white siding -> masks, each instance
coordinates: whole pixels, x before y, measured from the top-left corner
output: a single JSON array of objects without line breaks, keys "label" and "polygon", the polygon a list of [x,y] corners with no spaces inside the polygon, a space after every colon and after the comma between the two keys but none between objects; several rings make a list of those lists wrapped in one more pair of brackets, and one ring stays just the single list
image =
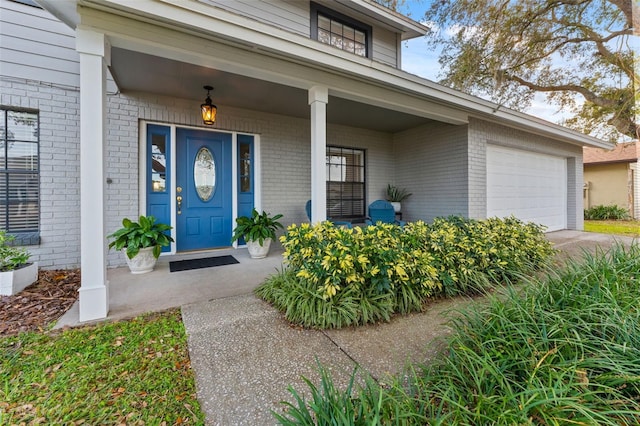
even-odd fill
[{"label": "white siding", "polygon": [[47,12],[41,9],[5,0],[0,0],[0,76],[5,77],[21,78],[54,84],[77,87],[79,80],[79,73],[78,56],[75,50],[75,40],[73,31]]},{"label": "white siding", "polygon": [[[310,24],[311,18],[309,1],[290,0],[199,0],[202,2],[285,30],[293,32],[306,38],[310,38]],[[352,18],[372,26],[372,59],[392,66],[397,67],[397,54],[398,50],[396,33],[376,25],[375,21],[369,20],[363,21],[363,16],[351,15]]]},{"label": "white siding", "polygon": [[308,1],[292,0],[200,0],[201,2],[215,6],[237,14],[299,34],[306,37],[310,37],[310,5]]},{"label": "white siding", "polygon": [[396,33],[379,27],[373,26],[372,32],[373,34],[373,52],[372,59],[390,65],[394,67],[398,67],[397,60],[397,44]]}]

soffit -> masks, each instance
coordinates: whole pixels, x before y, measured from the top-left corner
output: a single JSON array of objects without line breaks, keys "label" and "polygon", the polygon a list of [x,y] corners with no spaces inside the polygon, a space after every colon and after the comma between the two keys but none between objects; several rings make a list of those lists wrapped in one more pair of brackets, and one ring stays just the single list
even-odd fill
[{"label": "soffit", "polygon": [[[235,107],[308,119],[309,115],[308,94],[306,90],[174,60],[114,47],[111,52],[111,65],[110,70],[121,92],[145,92],[166,96],[194,100],[194,108],[198,108],[206,96],[203,86],[209,84],[215,87],[210,97],[219,108],[219,113],[224,114],[224,105]],[[358,102],[338,97],[330,96],[327,108],[327,122],[332,123],[393,133],[427,123],[428,119],[409,114],[382,108],[366,103]]]}]

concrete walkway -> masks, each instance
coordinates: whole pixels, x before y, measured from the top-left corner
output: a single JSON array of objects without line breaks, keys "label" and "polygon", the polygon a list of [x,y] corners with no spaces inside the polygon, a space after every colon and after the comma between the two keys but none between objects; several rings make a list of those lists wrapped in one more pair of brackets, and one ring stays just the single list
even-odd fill
[{"label": "concrete walkway", "polygon": [[[307,377],[314,383],[318,384],[317,361],[330,370],[338,385],[345,386],[356,364],[378,380],[400,372],[407,362],[425,362],[434,356],[439,341],[451,332],[447,326],[447,313],[464,308],[474,302],[469,299],[444,300],[430,305],[424,313],[394,318],[392,322],[370,326],[328,331],[305,330],[289,325],[277,311],[251,294],[236,296],[182,306],[182,314],[188,335],[191,360],[195,372],[198,397],[210,425],[266,425],[277,424],[270,411],[283,412],[282,400],[294,401],[286,387],[292,385],[297,391],[307,391],[301,376]],[[564,257],[581,255],[584,250],[592,251],[597,247],[607,248],[617,241],[629,245],[634,239],[573,231],[562,231],[547,234],[549,239],[563,252]]]},{"label": "concrete walkway", "polygon": [[[253,295],[252,290],[282,266],[281,252],[273,251],[268,258],[259,260],[250,259],[245,249],[216,251],[206,254],[213,256],[231,254],[239,260],[239,264],[174,273],[169,272],[168,261],[203,256],[202,253],[168,257],[162,256],[154,272],[137,276],[122,268],[108,270],[110,305],[109,319],[129,318],[145,312],[181,307],[188,338],[191,361],[196,377],[197,393],[209,425],[266,425],[277,424],[270,410],[283,411],[282,400],[294,401],[286,387],[292,384],[297,391],[306,391],[301,375],[318,384],[317,361],[329,369],[338,385],[345,386],[357,364],[363,373],[381,380],[402,370],[408,361],[415,363],[428,361],[435,355],[438,343],[451,332],[446,324],[448,315],[474,302],[468,299],[445,300],[429,305],[426,312],[395,318],[389,323],[363,327],[326,331],[305,330],[289,325],[280,313]],[[559,260],[582,255],[584,250],[593,251],[598,247],[607,248],[616,242],[631,244],[632,238],[571,231],[559,231],[546,235],[562,253]],[[79,326],[77,304],[57,322],[56,327]]]},{"label": "concrete walkway", "polygon": [[432,342],[449,333],[443,313],[451,306],[461,306],[460,300],[435,303],[426,313],[397,317],[390,323],[373,326],[326,331],[306,330],[289,325],[277,311],[250,294],[184,306],[182,310],[183,320],[188,333],[191,362],[195,372],[198,398],[207,418],[207,425],[266,425],[277,424],[270,410],[283,411],[282,400],[294,401],[287,388],[290,384],[299,392],[308,390],[301,377],[306,377],[318,384],[317,361],[328,369],[339,386],[345,388],[356,364],[362,368],[361,373],[368,372],[375,378],[382,379],[402,370],[407,361],[424,363],[435,351]]}]

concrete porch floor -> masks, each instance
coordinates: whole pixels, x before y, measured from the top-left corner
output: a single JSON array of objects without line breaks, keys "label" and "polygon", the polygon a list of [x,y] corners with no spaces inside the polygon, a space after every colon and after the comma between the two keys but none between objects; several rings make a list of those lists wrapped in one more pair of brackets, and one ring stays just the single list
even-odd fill
[{"label": "concrete porch floor", "polygon": [[[115,320],[132,317],[145,313],[179,307],[194,303],[203,302],[251,293],[267,277],[282,268],[282,248],[272,247],[266,259],[251,259],[246,248],[234,249],[223,249],[192,253],[161,256],[154,270],[149,273],[137,275],[130,273],[128,267],[111,268],[107,270],[107,278],[109,282],[109,312],[107,320]],[[612,243],[619,242],[630,245],[634,238],[565,230],[547,233],[547,237],[561,253],[560,259],[582,255],[583,250],[592,251],[597,247],[610,247]],[[238,264],[176,272],[169,272],[169,261],[220,256],[231,255],[238,259]],[[55,328],[80,326],[78,302],[57,321]]]},{"label": "concrete porch floor", "polygon": [[[268,276],[282,268],[282,250],[272,247],[267,258],[261,259],[251,259],[246,248],[234,249],[225,249],[194,253],[161,256],[153,272],[138,275],[130,274],[128,266],[107,269],[107,278],[109,282],[109,312],[107,320],[114,320],[133,317],[146,312],[160,311],[189,304],[251,293]],[[230,254],[240,262],[236,264],[176,272],[169,272],[169,262],[180,260],[222,256]],[[79,309],[77,301],[57,322],[55,328],[79,325]]]}]

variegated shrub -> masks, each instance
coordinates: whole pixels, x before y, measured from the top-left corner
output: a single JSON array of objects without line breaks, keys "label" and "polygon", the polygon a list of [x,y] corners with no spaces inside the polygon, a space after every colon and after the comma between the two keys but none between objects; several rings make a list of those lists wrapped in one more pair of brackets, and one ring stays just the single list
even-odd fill
[{"label": "variegated shrub", "polygon": [[421,310],[428,297],[472,293],[514,278],[543,264],[554,253],[540,226],[524,223],[514,218],[503,219],[473,220],[457,217],[437,218],[431,225],[419,221],[410,223],[403,227],[387,224],[349,229],[335,226],[328,222],[313,226],[306,224],[290,226],[281,238],[285,251],[286,270],[278,277],[271,278],[257,290],[258,294],[284,311],[288,319],[304,326],[326,328],[386,320],[393,312],[404,313]]}]

